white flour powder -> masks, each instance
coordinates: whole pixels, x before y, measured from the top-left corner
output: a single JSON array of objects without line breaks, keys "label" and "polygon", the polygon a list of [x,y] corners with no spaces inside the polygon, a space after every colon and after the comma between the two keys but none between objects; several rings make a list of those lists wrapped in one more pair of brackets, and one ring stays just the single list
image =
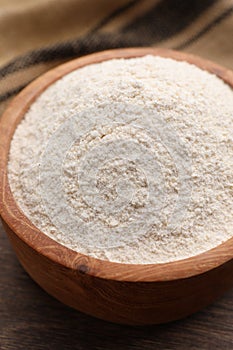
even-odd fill
[{"label": "white flour powder", "polygon": [[102,259],[119,262],[144,264],[173,261],[192,256],[217,246],[233,236],[233,134],[233,92],[222,80],[190,64],[157,57],[147,56],[142,58],[113,60],[85,67],[69,74],[52,85],[33,103],[15,132],[11,145],[8,170],[11,189],[19,206],[31,221],[49,237],[74,250]]}]

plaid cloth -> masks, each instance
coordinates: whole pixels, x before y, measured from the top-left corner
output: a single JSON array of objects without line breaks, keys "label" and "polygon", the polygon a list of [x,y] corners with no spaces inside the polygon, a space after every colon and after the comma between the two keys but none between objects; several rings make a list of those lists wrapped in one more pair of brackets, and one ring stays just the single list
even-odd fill
[{"label": "plaid cloth", "polygon": [[112,48],[136,46],[157,46],[181,50],[199,55],[233,69],[233,0],[119,0],[115,1],[103,0],[0,0],[0,114],[11,98],[33,79],[51,68],[70,59],[93,52]]}]

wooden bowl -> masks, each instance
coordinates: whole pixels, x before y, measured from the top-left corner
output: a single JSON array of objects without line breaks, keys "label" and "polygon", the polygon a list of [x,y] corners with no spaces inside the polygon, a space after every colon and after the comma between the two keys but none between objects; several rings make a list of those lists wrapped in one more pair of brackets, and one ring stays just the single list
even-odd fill
[{"label": "wooden bowl", "polygon": [[233,73],[226,69],[216,64],[188,54],[163,49],[145,48],[132,48],[106,51],[97,53],[73,60],[56,68],[41,76],[24,89],[13,101],[3,115],[0,125],[0,212],[5,229],[21,264],[29,274],[42,288],[62,302],[81,311],[105,320],[119,323],[137,325],[162,323],[178,319],[188,315],[204,307],[233,285],[233,238],[213,249],[191,258],[169,263],[143,265],[114,263],[93,258],[73,251],[52,240],[31,223],[18,207],[11,192],[8,180],[7,167],[10,143],[16,127],[33,101],[50,85],[63,76],[70,72],[86,65],[115,58],[129,58],[143,56],[148,54],[171,58],[192,63],[199,67],[215,74],[233,88]]}]

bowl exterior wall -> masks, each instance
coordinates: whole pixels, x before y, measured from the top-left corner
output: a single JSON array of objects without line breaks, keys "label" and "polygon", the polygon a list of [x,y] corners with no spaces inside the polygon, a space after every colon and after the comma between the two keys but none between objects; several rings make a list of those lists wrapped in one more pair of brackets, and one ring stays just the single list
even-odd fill
[{"label": "bowl exterior wall", "polygon": [[136,325],[156,324],[168,322],[182,318],[192,313],[197,311],[210,303],[227,289],[233,285],[233,259],[217,268],[196,276],[184,279],[179,279],[171,281],[157,282],[135,282],[117,281],[94,277],[88,274],[84,265],[78,265],[76,269],[68,269],[61,265],[56,263],[37,252],[19,238],[3,220],[4,227],[20,262],[29,275],[48,293],[67,305],[98,318],[117,323]]}]

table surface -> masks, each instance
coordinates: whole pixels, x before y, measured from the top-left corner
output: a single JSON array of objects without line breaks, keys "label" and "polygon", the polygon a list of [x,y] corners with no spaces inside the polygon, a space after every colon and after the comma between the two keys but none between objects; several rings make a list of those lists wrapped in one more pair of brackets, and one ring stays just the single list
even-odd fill
[{"label": "table surface", "polygon": [[93,349],[104,350],[157,350],[161,349],[165,350],[196,349],[200,350],[209,349],[233,350],[233,290],[228,291],[223,297],[202,311],[182,320],[164,325],[141,327],[134,327],[117,325],[99,320],[83,314],[69,308],[52,298],[30,279],[19,264],[5,234],[0,223],[0,350],[48,350],[69,350],[82,349],[89,350]]}]

